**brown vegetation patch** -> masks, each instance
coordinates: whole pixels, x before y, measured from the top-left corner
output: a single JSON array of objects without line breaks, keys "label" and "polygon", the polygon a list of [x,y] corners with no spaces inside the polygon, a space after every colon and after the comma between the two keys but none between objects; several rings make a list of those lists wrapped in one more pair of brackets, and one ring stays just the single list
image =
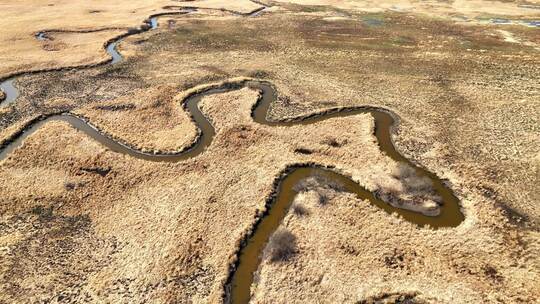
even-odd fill
[{"label": "brown vegetation patch", "polygon": [[309,215],[309,211],[303,204],[299,203],[293,203],[292,207],[291,207],[294,214],[301,217]]},{"label": "brown vegetation patch", "polygon": [[116,105],[99,105],[92,107],[97,110],[114,111],[119,111],[132,110],[136,108],[137,107],[133,104],[120,104]]},{"label": "brown vegetation patch", "polygon": [[389,293],[385,294],[358,301],[357,304],[418,304],[427,303],[424,301],[416,300],[416,294],[414,293],[407,294],[397,293]]},{"label": "brown vegetation patch", "polygon": [[326,138],[326,139],[322,141],[322,143],[332,147],[337,148],[341,147],[347,144],[347,139],[328,138]]},{"label": "brown vegetation patch", "polygon": [[94,173],[99,175],[103,177],[107,176],[107,175],[111,170],[111,168],[103,168],[98,167],[94,168],[81,168],[81,170],[85,172]]},{"label": "brown vegetation patch", "polygon": [[305,148],[297,148],[293,151],[296,153],[308,155],[313,154],[313,150]]},{"label": "brown vegetation patch", "polygon": [[287,261],[297,252],[296,243],[296,237],[292,233],[287,230],[283,229],[279,229],[274,232],[270,238],[264,252],[264,257],[272,262],[278,262]]}]

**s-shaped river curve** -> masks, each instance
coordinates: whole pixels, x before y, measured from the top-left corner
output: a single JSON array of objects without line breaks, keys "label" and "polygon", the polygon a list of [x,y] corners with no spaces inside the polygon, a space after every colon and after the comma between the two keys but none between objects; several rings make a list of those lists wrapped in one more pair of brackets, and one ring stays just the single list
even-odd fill
[{"label": "s-shaped river curve", "polygon": [[195,143],[181,152],[174,154],[148,154],[129,147],[112,139],[84,120],[68,113],[56,114],[31,123],[17,134],[0,151],[0,162],[4,159],[16,148],[20,146],[25,138],[37,130],[46,122],[56,120],[65,121],[115,152],[124,153],[137,158],[152,161],[166,161],[177,162],[197,156],[210,145],[215,134],[215,129],[198,107],[199,102],[204,96],[221,93],[247,87],[261,91],[259,99],[252,109],[252,117],[255,122],[271,126],[286,126],[310,124],[334,117],[342,117],[367,113],[371,114],[375,120],[375,134],[381,150],[396,161],[404,163],[414,168],[418,175],[427,177],[431,180],[434,189],[443,201],[440,214],[436,216],[430,216],[404,209],[393,207],[381,200],[348,177],[327,168],[312,164],[300,164],[286,168],[274,183],[274,194],[266,200],[266,212],[258,217],[250,233],[246,233],[241,248],[236,252],[237,262],[230,269],[229,277],[224,287],[225,303],[247,303],[250,299],[250,288],[253,282],[253,275],[260,264],[262,253],[269,238],[282,221],[297,194],[296,185],[311,176],[323,176],[343,186],[345,191],[355,194],[358,198],[366,200],[389,213],[398,213],[406,220],[421,226],[429,225],[434,228],[443,227],[455,227],[463,221],[464,217],[460,210],[459,201],[450,189],[434,174],[408,160],[396,151],[391,138],[396,116],[388,110],[374,107],[359,107],[337,108],[285,121],[275,121],[266,119],[270,104],[277,99],[277,92],[270,83],[262,81],[242,81],[234,83],[229,83],[217,88],[212,88],[195,93],[185,98],[181,105],[191,115],[201,132]]}]

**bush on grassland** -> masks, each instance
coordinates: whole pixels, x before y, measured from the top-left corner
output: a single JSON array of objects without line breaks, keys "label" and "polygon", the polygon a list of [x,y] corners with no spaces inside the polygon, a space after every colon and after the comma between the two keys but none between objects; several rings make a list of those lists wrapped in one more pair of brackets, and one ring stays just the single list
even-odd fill
[{"label": "bush on grassland", "polygon": [[272,262],[286,261],[296,253],[296,237],[289,231],[283,228],[278,228],[273,234],[270,238],[265,250],[264,256]]}]

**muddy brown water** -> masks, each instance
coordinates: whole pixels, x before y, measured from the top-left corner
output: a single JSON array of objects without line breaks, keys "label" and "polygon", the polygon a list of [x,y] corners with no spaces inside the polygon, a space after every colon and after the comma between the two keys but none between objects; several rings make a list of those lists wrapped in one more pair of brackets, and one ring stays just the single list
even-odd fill
[{"label": "muddy brown water", "polygon": [[[405,163],[414,168],[418,175],[428,177],[431,181],[434,188],[443,201],[440,214],[436,216],[427,216],[420,213],[394,207],[381,200],[348,177],[330,169],[310,164],[300,164],[284,169],[282,176],[275,181],[276,188],[273,196],[267,200],[267,212],[257,220],[252,234],[246,236],[238,254],[238,259],[231,271],[225,287],[225,301],[229,303],[248,303],[250,299],[250,288],[253,283],[253,277],[261,262],[263,251],[270,237],[278,227],[288,211],[297,194],[296,185],[313,176],[324,177],[338,184],[347,192],[355,194],[358,198],[366,200],[389,213],[397,213],[406,220],[421,226],[429,225],[434,228],[458,226],[465,218],[460,210],[458,199],[448,187],[434,174],[412,163],[395,150],[391,136],[395,120],[391,112],[383,109],[371,107],[357,107],[334,109],[286,121],[272,121],[267,119],[268,108],[277,97],[276,91],[268,82],[251,82],[228,86],[199,93],[186,99],[182,106],[188,111],[199,128],[200,132],[196,142],[181,152],[174,154],[151,154],[136,150],[124,143],[116,141],[105,135],[85,120],[68,113],[52,115],[31,123],[0,150],[0,161],[6,159],[14,149],[21,146],[26,138],[50,121],[65,121],[78,130],[83,132],[112,151],[126,154],[133,157],[150,161],[161,161],[178,162],[195,157],[203,152],[210,145],[215,134],[214,128],[198,107],[199,101],[205,96],[238,89],[247,86],[263,93],[251,112],[255,122],[271,126],[286,126],[310,124],[334,117],[342,117],[367,113],[371,114],[375,120],[375,134],[382,151],[396,161]],[[18,92],[13,83],[16,78],[10,78],[0,83],[0,87],[6,94],[6,99],[0,104],[4,107],[17,99]],[[123,59],[116,47],[121,39],[109,43],[105,48],[112,58],[110,63],[114,65]],[[140,29],[137,33],[157,28],[157,14],[144,22],[149,26]],[[250,12],[249,16],[257,16],[265,9],[264,8]],[[45,33],[39,33],[38,39],[46,38]]]},{"label": "muddy brown water", "polygon": [[311,124],[334,117],[343,117],[367,113],[371,114],[375,120],[375,135],[382,151],[396,161],[405,163],[414,168],[418,175],[428,177],[443,202],[440,214],[436,216],[429,216],[419,213],[394,207],[381,200],[348,177],[331,169],[309,164],[300,164],[287,168],[276,182],[275,194],[267,202],[267,212],[258,219],[252,233],[246,236],[238,255],[238,259],[231,271],[225,287],[225,302],[230,303],[247,303],[250,299],[250,290],[254,275],[260,265],[263,251],[272,233],[276,230],[287,213],[297,194],[295,186],[312,176],[324,177],[342,186],[346,192],[355,194],[358,198],[366,200],[389,213],[397,213],[406,220],[421,226],[429,225],[434,228],[445,227],[455,227],[463,221],[464,217],[460,210],[459,201],[450,189],[434,174],[412,163],[396,151],[391,137],[396,117],[388,110],[372,107],[357,107],[332,109],[286,121],[272,121],[267,119],[268,108],[277,97],[276,91],[271,84],[264,82],[253,81],[235,85],[230,85],[198,93],[186,99],[183,106],[190,114],[200,130],[199,137],[193,145],[176,154],[152,154],[141,152],[110,138],[82,119],[70,114],[53,115],[30,125],[0,151],[0,161],[8,157],[11,152],[22,144],[25,138],[37,130],[45,123],[51,121],[64,121],[101,143],[112,151],[151,161],[166,161],[177,162],[195,157],[203,152],[212,142],[215,131],[208,119],[199,109],[199,101],[205,96],[239,89],[246,86],[261,92],[260,98],[251,111],[255,122],[270,126],[286,126]]}]

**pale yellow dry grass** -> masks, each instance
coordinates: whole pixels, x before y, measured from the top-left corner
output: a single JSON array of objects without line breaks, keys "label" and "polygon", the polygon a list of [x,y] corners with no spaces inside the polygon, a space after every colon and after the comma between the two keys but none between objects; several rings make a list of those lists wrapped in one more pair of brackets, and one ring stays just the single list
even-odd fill
[{"label": "pale yellow dry grass", "polygon": [[437,230],[419,229],[413,224],[393,218],[351,195],[337,193],[324,207],[319,204],[317,188],[298,196],[295,202],[305,208],[307,214],[299,216],[290,211],[279,229],[291,232],[296,238],[295,254],[286,261],[271,262],[268,258],[264,260],[257,275],[257,281],[252,288],[252,303],[355,303],[370,298],[379,299],[391,294],[412,295],[418,303],[534,303],[540,296],[537,284],[540,279],[539,260],[535,252],[539,246],[538,240],[540,233],[536,231],[519,231],[509,228],[505,219],[492,207],[479,203],[468,210],[466,223],[458,227]]},{"label": "pale yellow dry grass", "polygon": [[[179,163],[151,163],[108,151],[92,140],[63,123],[49,123],[32,135],[6,160],[0,163],[0,213],[7,228],[0,235],[2,239],[19,239],[5,244],[7,254],[1,260],[2,299],[9,302],[25,300],[39,301],[55,297],[62,291],[68,299],[79,301],[83,293],[94,301],[185,301],[189,299],[197,303],[219,302],[228,273],[229,262],[242,236],[246,232],[271,191],[274,178],[289,164],[313,161],[323,164],[336,165],[363,185],[369,184],[375,172],[383,172],[394,162],[380,152],[372,134],[373,122],[369,115],[332,119],[306,126],[270,127],[253,123],[249,112],[258,94],[248,88],[240,91],[207,97],[202,102],[203,110],[215,124],[217,133],[213,143],[202,155]],[[340,149],[323,144],[327,137],[348,138],[348,143]],[[302,146],[315,149],[314,154],[308,156],[293,152]],[[91,171],[96,168],[109,169],[108,173],[103,177]],[[63,253],[57,241],[75,249],[67,253]],[[50,243],[43,251],[34,246],[45,241]],[[50,239],[49,229],[59,229],[55,237]],[[28,292],[20,294],[14,284],[22,287]],[[40,270],[33,261],[50,267]],[[41,181],[44,174],[50,177],[47,182]],[[30,228],[39,226],[47,222],[47,228]],[[59,259],[63,261],[60,267],[53,262]]]},{"label": "pale yellow dry grass", "polygon": [[[349,196],[339,195],[324,208],[316,207],[308,196],[299,200],[312,214],[301,219],[290,215],[282,226],[296,234],[300,250],[291,262],[275,265],[264,263],[255,293],[256,301],[264,302],[266,297],[287,302],[336,299],[347,302],[392,293],[418,293],[417,298],[434,302],[479,302],[534,303],[537,298],[539,236],[537,230],[539,212],[537,191],[532,187],[538,179],[538,125],[533,114],[538,112],[538,54],[531,48],[506,41],[495,26],[466,27],[407,15],[388,13],[382,27],[355,27],[361,20],[336,18],[321,20],[270,16],[236,22],[234,18],[173,18],[177,25],[128,39],[124,45],[129,51],[132,71],[144,77],[148,85],[178,84],[187,87],[215,78],[258,72],[269,77],[288,100],[278,101],[272,108],[272,117],[281,118],[339,105],[380,104],[401,115],[401,127],[395,137],[398,150],[450,182],[465,207],[466,221],[458,228],[434,232],[403,222]],[[394,170],[391,162],[379,153],[371,135],[372,121],[368,116],[331,121],[287,133],[249,124],[247,107],[256,95],[247,91],[208,98],[203,104],[220,131],[206,154],[180,164],[153,164],[109,152],[64,124],[52,124],[27,139],[25,146],[0,165],[0,217],[5,229],[0,231],[2,295],[7,302],[51,300],[62,294],[65,300],[116,302],[172,301],[218,302],[228,259],[269,192],[272,180],[286,163],[307,160],[336,165],[369,189],[378,177]],[[174,143],[147,134],[140,124],[143,111],[107,115],[96,124],[121,138],[140,140],[142,147]],[[320,137],[351,136],[350,146],[335,150],[324,145]],[[77,100],[33,97],[37,108],[63,103],[74,105]],[[504,28],[520,41],[537,40],[532,29]],[[133,114],[135,133],[114,124],[114,119],[128,121]],[[317,151],[308,159],[290,152],[301,147]],[[18,130],[24,124],[17,122],[0,133],[0,138]],[[97,168],[111,170],[104,178],[90,171]],[[51,174],[49,185],[41,181],[42,174]],[[413,44],[402,43],[401,36],[413,38]],[[148,40],[142,44],[129,44],[143,38]],[[170,131],[164,119],[156,121]],[[99,120],[96,110],[86,110]],[[20,107],[24,119],[28,107]],[[90,78],[81,73],[81,82]],[[135,132],[144,132],[144,141]]]},{"label": "pale yellow dry grass", "polygon": [[197,129],[191,122],[189,115],[182,108],[181,101],[172,98],[177,94],[175,87],[159,86],[150,89],[138,90],[120,98],[107,102],[103,102],[98,105],[93,104],[77,109],[74,113],[85,118],[106,134],[141,151],[148,152],[177,152],[194,141],[197,135]]},{"label": "pale yellow dry grass", "polygon": [[[69,66],[95,64],[106,60],[108,56],[103,48],[105,42],[121,34],[126,33],[129,28],[138,28],[148,16],[167,11],[161,8],[168,5],[179,5],[179,1],[155,0],[104,1],[106,0],[90,1],[54,0],[50,1],[38,0],[27,0],[17,1],[1,0],[0,5],[0,11],[2,15],[0,22],[0,78],[19,72],[58,68]],[[197,7],[212,8],[225,8],[241,12],[249,12],[261,6],[247,0],[226,2],[213,0],[190,2],[186,5]],[[64,34],[56,33],[50,37],[56,38],[54,42],[39,41],[35,37],[35,33],[46,30],[59,30],[74,31],[104,29],[111,28],[118,30],[108,30],[90,33],[74,33]]]},{"label": "pale yellow dry grass", "polygon": [[381,1],[377,0],[356,1],[348,0],[276,0],[277,3],[293,3],[302,5],[317,6],[329,6],[348,11],[377,12],[391,11],[413,13],[419,13],[435,17],[443,18],[464,17],[471,18],[495,16],[524,17],[539,16],[538,8],[535,9],[534,6],[540,6],[540,1],[536,0],[526,1],[506,1],[472,0],[441,1],[431,0],[426,1],[418,0],[385,0]]}]

